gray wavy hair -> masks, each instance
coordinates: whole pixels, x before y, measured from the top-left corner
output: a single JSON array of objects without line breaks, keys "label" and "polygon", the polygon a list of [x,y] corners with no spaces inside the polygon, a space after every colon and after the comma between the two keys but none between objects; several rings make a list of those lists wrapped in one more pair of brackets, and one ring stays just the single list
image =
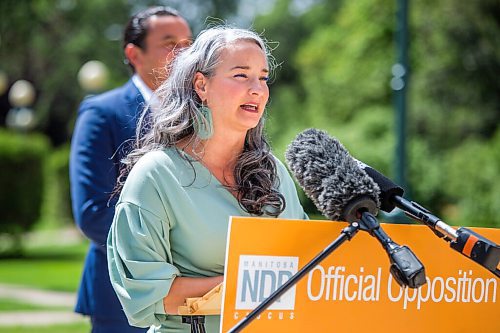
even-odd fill
[{"label": "gray wavy hair", "polygon": [[[275,67],[274,60],[266,43],[258,34],[249,30],[220,26],[207,29],[200,33],[193,44],[179,53],[171,65],[168,79],[162,83],[155,93],[159,97],[160,107],[155,107],[156,111],[144,112],[139,122],[134,149],[123,159],[123,165],[114,193],[119,193],[129,172],[140,157],[148,152],[176,146],[187,138],[196,148],[200,141],[197,131],[201,126],[196,126],[196,122],[205,119],[199,108],[203,104],[194,88],[193,81],[196,73],[200,72],[208,77],[213,76],[220,59],[222,51],[236,41],[246,40],[254,42],[265,52],[270,72]],[[234,169],[235,185],[229,189],[236,191],[238,200],[241,207],[250,214],[277,216],[285,209],[285,197],[276,190],[279,184],[279,179],[277,173],[276,162],[270,151],[270,147],[264,133],[264,124],[265,120],[263,116],[256,127],[249,130],[246,136],[243,150],[238,157]]]}]

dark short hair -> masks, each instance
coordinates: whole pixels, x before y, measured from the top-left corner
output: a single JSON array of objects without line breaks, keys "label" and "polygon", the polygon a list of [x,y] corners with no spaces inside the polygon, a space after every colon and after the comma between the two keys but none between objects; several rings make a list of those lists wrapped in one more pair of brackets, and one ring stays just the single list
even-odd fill
[{"label": "dark short hair", "polygon": [[[174,9],[170,7],[164,6],[159,6],[155,7],[151,7],[137,13],[130,18],[126,26],[124,31],[123,42],[123,46],[124,50],[129,43],[131,43],[144,50],[146,46],[145,43],[145,39],[147,35],[149,26],[148,25],[148,19],[153,16],[173,16],[180,17],[180,14]],[[124,61],[129,64],[133,70],[133,66],[128,62],[128,58]]]},{"label": "dark short hair", "polygon": [[163,6],[159,6],[157,7],[151,7],[139,12],[130,18],[127,24],[124,32],[123,47],[124,48],[130,43],[131,43],[143,49],[145,46],[144,41],[148,31],[148,19],[153,16],[180,16],[178,12],[174,9],[169,7]]}]

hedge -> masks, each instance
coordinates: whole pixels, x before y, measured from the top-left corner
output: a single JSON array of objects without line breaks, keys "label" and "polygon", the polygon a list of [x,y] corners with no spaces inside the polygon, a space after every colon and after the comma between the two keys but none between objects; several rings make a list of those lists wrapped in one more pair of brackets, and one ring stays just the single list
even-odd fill
[{"label": "hedge", "polygon": [[23,232],[30,231],[40,217],[44,190],[44,171],[45,159],[50,151],[50,144],[44,136],[33,134],[22,134],[4,130],[0,130],[0,235],[5,234],[18,236]]},{"label": "hedge", "polygon": [[71,204],[69,178],[69,145],[65,145],[52,151],[47,160],[46,176],[47,184],[43,205],[42,216],[45,225],[57,226],[58,227],[70,224],[73,224],[71,208]]}]

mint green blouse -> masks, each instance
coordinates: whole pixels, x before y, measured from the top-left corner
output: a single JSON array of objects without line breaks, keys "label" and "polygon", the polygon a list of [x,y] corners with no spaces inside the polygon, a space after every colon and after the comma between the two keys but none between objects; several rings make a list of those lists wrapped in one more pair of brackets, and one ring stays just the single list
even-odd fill
[{"label": "mint green blouse", "polygon": [[[151,326],[150,332],[190,332],[190,325],[181,323],[180,316],[164,314],[163,299],[168,293],[173,281],[177,276],[196,277],[223,275],[224,270],[227,229],[230,216],[251,216],[239,206],[236,199],[201,163],[183,158],[180,151],[172,148],[147,153],[134,166],[127,179],[116,207],[114,220],[108,236],[107,247],[108,262],[111,281],[130,323],[135,326],[146,327]],[[300,204],[294,183],[283,164],[275,158],[280,181],[279,190],[285,197],[286,207],[280,218],[299,219],[307,218]],[[219,332],[220,316],[206,316],[205,329],[209,332]]]}]

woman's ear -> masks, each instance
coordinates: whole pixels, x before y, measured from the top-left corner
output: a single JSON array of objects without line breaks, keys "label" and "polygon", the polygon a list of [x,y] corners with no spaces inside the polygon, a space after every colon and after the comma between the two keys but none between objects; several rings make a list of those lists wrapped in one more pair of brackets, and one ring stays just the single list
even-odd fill
[{"label": "woman's ear", "polygon": [[207,78],[202,73],[198,72],[195,75],[193,82],[193,85],[196,92],[202,101],[206,100],[207,89],[206,91]]}]

